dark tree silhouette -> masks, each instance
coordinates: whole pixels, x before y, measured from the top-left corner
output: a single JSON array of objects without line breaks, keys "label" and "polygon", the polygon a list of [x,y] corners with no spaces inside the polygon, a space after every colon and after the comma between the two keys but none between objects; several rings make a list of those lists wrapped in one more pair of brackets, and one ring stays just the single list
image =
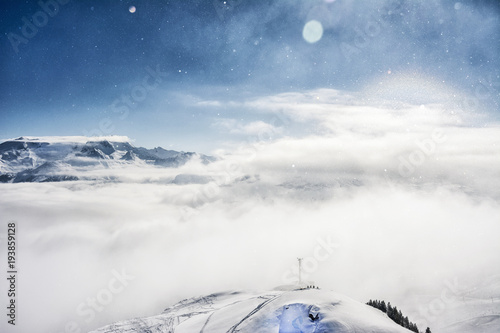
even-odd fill
[{"label": "dark tree silhouette", "polygon": [[[401,326],[410,330],[416,333],[420,333],[419,332],[417,325],[409,320],[407,316],[404,316],[400,309],[399,311],[396,306],[393,307],[389,301],[386,306],[385,301],[373,300],[370,299],[366,304],[378,309],[387,314],[389,318],[393,320],[393,321]],[[432,333],[428,327],[425,333]]]}]

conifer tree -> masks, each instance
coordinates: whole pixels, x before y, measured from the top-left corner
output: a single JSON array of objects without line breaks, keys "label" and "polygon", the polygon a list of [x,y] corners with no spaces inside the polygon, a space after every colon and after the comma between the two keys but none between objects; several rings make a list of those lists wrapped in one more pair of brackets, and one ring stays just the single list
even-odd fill
[{"label": "conifer tree", "polygon": [[386,302],[382,300],[380,306],[380,310],[384,312],[385,313],[387,312],[387,308],[385,303]]},{"label": "conifer tree", "polygon": [[402,326],[406,328],[409,328],[409,320],[407,316],[406,315],[403,319],[403,324]]}]

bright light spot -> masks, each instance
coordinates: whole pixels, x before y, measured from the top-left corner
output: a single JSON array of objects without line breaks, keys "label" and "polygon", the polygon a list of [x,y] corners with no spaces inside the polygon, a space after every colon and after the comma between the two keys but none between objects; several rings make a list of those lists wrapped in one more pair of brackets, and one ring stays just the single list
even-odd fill
[{"label": "bright light spot", "polygon": [[131,13],[135,13],[136,11],[136,7],[134,6],[130,6],[129,9],[130,14]]},{"label": "bright light spot", "polygon": [[319,22],[315,20],[310,20],[312,21],[307,22],[304,27],[303,30],[303,37],[307,42],[311,43],[315,43],[321,39],[323,34],[323,28],[320,22]]},{"label": "bright light spot", "polygon": [[462,6],[463,5],[459,2],[456,2],[454,5],[454,9],[456,10],[460,10]]}]

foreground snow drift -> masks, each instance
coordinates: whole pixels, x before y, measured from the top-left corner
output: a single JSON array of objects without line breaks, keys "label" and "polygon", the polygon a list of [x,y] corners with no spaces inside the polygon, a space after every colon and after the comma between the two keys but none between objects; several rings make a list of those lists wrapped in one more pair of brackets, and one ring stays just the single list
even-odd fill
[{"label": "foreground snow drift", "polygon": [[167,309],[161,314],[153,317],[134,319],[113,324],[94,331],[94,333],[129,332],[174,332],[178,333],[189,332],[246,332],[250,333],[261,332],[291,333],[310,332],[368,332],[372,333],[381,332],[411,332],[393,323],[383,312],[333,292],[314,289],[297,289],[287,290],[281,289],[263,293],[229,292],[216,294],[182,301]]}]

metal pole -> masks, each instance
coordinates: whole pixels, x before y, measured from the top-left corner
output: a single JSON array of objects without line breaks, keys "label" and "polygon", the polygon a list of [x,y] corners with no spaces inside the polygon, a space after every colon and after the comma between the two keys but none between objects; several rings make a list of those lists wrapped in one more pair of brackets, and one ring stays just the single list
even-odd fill
[{"label": "metal pole", "polygon": [[296,258],[298,259],[299,267],[299,280],[298,284],[301,285],[301,263],[303,259],[304,258]]}]

